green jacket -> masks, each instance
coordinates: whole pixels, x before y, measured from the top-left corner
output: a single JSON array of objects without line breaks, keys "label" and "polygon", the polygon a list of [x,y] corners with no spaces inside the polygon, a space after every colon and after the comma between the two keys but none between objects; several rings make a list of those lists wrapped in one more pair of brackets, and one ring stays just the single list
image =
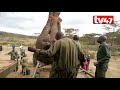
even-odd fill
[{"label": "green jacket", "polygon": [[11,60],[14,60],[18,58],[18,53],[17,52],[12,50],[12,51],[9,52],[8,55],[11,55]]},{"label": "green jacket", "polygon": [[97,54],[97,59],[98,63],[105,62],[109,62],[109,60],[111,57],[110,47],[109,47],[107,43],[103,42],[105,43],[102,43],[99,47]]},{"label": "green jacket", "polygon": [[81,44],[79,40],[77,41],[78,40],[73,40],[75,41],[78,46],[79,44],[80,49],[81,48]]},{"label": "green jacket", "polygon": [[58,57],[56,61],[55,62],[57,63],[53,63],[53,64],[61,69],[73,68],[78,66],[80,63],[80,58],[83,54],[79,45],[78,44],[78,49],[76,46],[74,40],[67,38],[63,38],[57,41],[52,45],[51,46],[48,50],[40,50],[39,48],[38,53],[41,54],[42,54],[49,57],[56,56],[57,54],[57,58]]}]

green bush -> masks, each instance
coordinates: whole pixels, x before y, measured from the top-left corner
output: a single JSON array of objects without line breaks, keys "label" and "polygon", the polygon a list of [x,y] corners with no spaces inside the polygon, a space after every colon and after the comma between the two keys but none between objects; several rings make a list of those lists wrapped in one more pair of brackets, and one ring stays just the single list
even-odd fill
[{"label": "green bush", "polygon": [[115,45],[110,47],[112,51],[116,51],[114,52],[119,51],[120,51],[120,45]]},{"label": "green bush", "polygon": [[92,51],[90,50],[94,51],[97,51],[98,47],[98,45],[83,45],[85,44],[81,45],[83,50],[85,50]]},{"label": "green bush", "polygon": [[117,52],[111,52],[111,56],[120,56],[120,52],[116,51]]},{"label": "green bush", "polygon": [[6,42],[4,42],[0,44],[4,45],[8,45],[8,43]]},{"label": "green bush", "polygon": [[[87,52],[92,51],[98,51],[98,45],[82,45],[82,48],[84,52],[89,51]],[[120,54],[120,45],[113,45],[115,46],[110,46],[111,51],[111,55],[114,56],[119,56]],[[93,57],[93,54],[91,52],[92,56],[90,57]]]}]

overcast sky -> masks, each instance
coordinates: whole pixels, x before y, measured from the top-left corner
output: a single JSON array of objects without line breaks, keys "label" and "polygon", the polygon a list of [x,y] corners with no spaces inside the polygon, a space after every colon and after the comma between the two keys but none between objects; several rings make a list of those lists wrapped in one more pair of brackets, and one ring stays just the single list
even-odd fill
[{"label": "overcast sky", "polygon": [[[48,13],[50,12],[0,12],[0,31],[3,31],[15,33],[27,35],[33,35],[35,33],[41,33],[41,32],[44,27],[46,23],[48,18]],[[93,33],[97,33],[102,34],[108,31],[105,31],[107,30],[102,29],[102,25],[98,24],[93,24],[93,16],[96,15],[113,15],[115,19],[116,20],[120,20],[120,12],[61,12],[60,16],[62,19],[61,26],[61,28],[63,32],[63,28],[73,28],[78,29],[81,31],[77,34],[80,36],[82,36],[84,34]]]}]

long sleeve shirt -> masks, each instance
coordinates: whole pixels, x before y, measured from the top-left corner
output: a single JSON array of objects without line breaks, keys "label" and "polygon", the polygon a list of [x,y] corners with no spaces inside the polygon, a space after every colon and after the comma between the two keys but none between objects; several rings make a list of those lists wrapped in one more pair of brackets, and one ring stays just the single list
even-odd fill
[{"label": "long sleeve shirt", "polygon": [[48,50],[42,50],[40,49],[38,50],[39,54],[42,54],[46,56],[51,57],[57,54],[58,56],[58,60],[55,61],[57,61],[57,65],[58,65],[60,69],[63,69],[77,67],[78,65],[79,64],[80,64],[79,58],[80,59],[79,57],[82,56],[83,53],[81,51],[79,46],[78,45],[79,48],[77,48],[73,40],[68,38],[63,38],[57,41],[52,45],[51,46]]},{"label": "long sleeve shirt", "polygon": [[97,54],[97,59],[98,63],[105,62],[109,62],[109,60],[111,57],[110,47],[106,44],[108,43],[103,42],[105,43],[102,43],[99,47]]}]

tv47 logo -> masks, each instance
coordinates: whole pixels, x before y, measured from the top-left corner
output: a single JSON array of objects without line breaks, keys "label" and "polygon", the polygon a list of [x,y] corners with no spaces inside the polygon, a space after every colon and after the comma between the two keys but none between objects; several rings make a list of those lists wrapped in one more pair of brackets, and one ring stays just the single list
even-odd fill
[{"label": "tv47 logo", "polygon": [[99,16],[101,15],[97,16],[98,15],[94,16],[93,17],[93,24],[114,24],[114,16]]}]

